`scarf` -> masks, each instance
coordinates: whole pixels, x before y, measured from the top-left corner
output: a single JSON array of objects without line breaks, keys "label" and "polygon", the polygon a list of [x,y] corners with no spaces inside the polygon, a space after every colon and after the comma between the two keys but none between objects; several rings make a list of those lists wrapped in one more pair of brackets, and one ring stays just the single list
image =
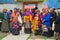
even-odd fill
[{"label": "scarf", "polygon": [[31,13],[27,11],[26,14],[27,15],[29,15]]}]

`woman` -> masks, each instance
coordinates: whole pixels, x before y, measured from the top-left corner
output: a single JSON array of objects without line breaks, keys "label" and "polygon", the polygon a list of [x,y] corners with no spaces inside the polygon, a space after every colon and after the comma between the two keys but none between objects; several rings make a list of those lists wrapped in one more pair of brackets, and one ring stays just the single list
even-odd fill
[{"label": "woman", "polygon": [[10,32],[12,32],[12,10],[10,10]]},{"label": "woman", "polygon": [[58,14],[56,18],[55,25],[55,30],[56,34],[55,32],[55,38],[56,40],[60,40],[60,8],[58,11]]},{"label": "woman", "polygon": [[32,28],[34,33],[35,31],[35,35],[38,35],[42,33],[42,27],[41,29],[42,25],[42,19],[41,21],[42,15],[40,14],[40,10],[38,9],[37,8],[36,13],[33,20],[33,27]]},{"label": "woman", "polygon": [[8,11],[7,13],[7,8],[6,10],[5,8],[2,14],[2,22],[1,31],[4,32],[8,32],[9,30],[9,19],[10,19]]},{"label": "woman", "polygon": [[28,34],[31,33],[31,28],[32,16],[32,11],[31,13],[29,8],[28,7],[24,13],[24,32]]},{"label": "woman", "polygon": [[12,14],[12,23],[13,21],[12,28],[12,34],[14,35],[18,35],[19,33],[19,25],[18,20],[19,12],[17,12],[17,8],[15,8],[13,13]]},{"label": "woman", "polygon": [[[45,34],[46,36],[49,36],[49,30],[50,30],[50,13],[48,12],[48,9],[44,9],[43,17],[42,17],[42,22],[43,22],[42,28],[43,28],[43,34]],[[45,30],[47,30],[45,31]],[[46,32],[47,32],[47,33]],[[46,33],[46,34],[45,33]],[[47,34],[47,35],[46,35]]]}]

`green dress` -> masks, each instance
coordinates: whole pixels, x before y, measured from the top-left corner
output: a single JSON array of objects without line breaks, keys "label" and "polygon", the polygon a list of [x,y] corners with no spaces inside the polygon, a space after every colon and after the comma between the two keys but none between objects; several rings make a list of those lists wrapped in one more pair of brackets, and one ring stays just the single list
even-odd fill
[{"label": "green dress", "polygon": [[[2,32],[8,32],[9,30],[9,25],[7,17],[7,12],[5,15],[4,13],[4,18],[2,22],[1,29]],[[6,21],[5,19],[6,17]]]}]

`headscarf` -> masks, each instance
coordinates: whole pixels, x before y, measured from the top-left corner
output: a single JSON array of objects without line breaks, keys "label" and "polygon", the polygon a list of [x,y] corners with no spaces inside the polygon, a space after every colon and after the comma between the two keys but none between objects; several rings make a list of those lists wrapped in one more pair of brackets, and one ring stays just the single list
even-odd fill
[{"label": "headscarf", "polygon": [[46,4],[44,7],[43,5],[42,11],[49,8],[48,7]]}]

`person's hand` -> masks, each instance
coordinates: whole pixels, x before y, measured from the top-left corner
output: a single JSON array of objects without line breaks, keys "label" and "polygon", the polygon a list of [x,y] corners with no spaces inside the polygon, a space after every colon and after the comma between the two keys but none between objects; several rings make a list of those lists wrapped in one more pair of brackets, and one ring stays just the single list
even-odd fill
[{"label": "person's hand", "polygon": [[3,19],[6,20],[7,20],[7,18]]},{"label": "person's hand", "polygon": [[51,18],[53,18],[52,16]]},{"label": "person's hand", "polygon": [[7,20],[7,18],[4,19]]}]

